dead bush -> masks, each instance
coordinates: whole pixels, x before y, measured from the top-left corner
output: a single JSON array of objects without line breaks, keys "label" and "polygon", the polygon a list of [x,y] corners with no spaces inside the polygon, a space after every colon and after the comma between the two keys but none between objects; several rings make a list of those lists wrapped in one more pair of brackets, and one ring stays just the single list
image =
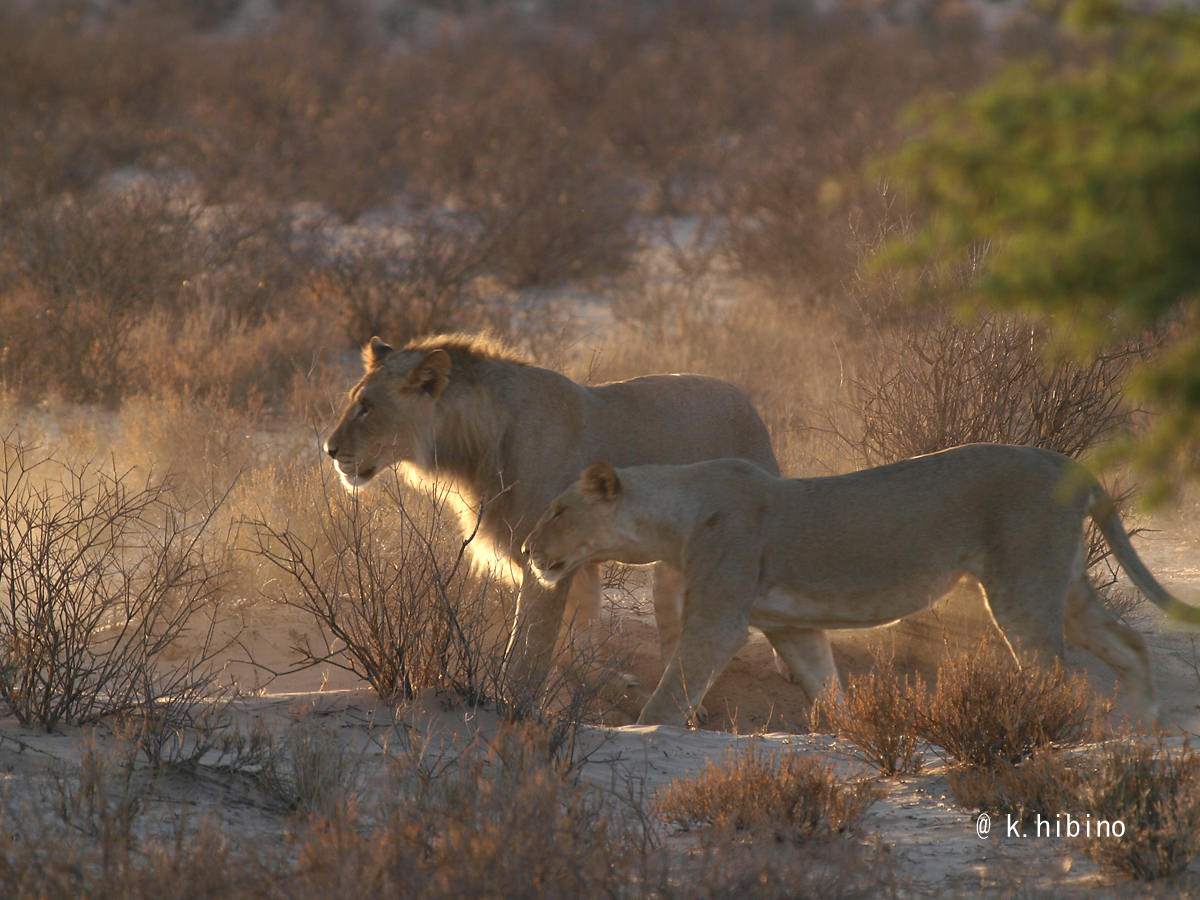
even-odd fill
[{"label": "dead bush", "polygon": [[17,811],[7,809],[0,832],[0,883],[5,884],[5,896],[14,900],[232,900],[275,897],[273,883],[276,875],[264,861],[269,855],[262,846],[242,846],[221,834],[219,825],[180,823],[167,835],[150,837],[138,846],[104,845],[76,832],[34,823],[32,816],[16,819]]},{"label": "dead bush", "polygon": [[859,436],[843,435],[865,465],[879,465],[965,443],[992,442],[1042,447],[1076,458],[1131,423],[1133,412],[1123,401],[1123,381],[1130,366],[1146,351],[1140,344],[1114,349],[1083,366],[1069,361],[1047,364],[1045,338],[1036,327],[986,317],[967,325],[943,313],[900,324],[886,348],[854,383],[855,406],[862,427]]},{"label": "dead bush", "polygon": [[346,345],[362,345],[373,335],[385,335],[399,346],[417,336],[439,332],[481,330],[486,324],[485,310],[473,282],[483,271],[489,250],[478,237],[467,234],[468,224],[424,216],[394,236],[372,237],[366,236],[325,263],[317,264],[309,277],[309,292],[326,308],[331,305],[344,333]]},{"label": "dead bush", "polygon": [[90,723],[110,715],[136,711],[173,697],[202,697],[215,687],[218,671],[214,661],[227,644],[215,637],[216,595],[225,575],[201,543],[224,498],[191,508],[181,504],[166,484],[96,465],[69,466],[4,436],[0,441],[4,467],[0,474],[0,615],[0,698],[21,722],[53,729],[59,722]]},{"label": "dead bush", "polygon": [[[1124,400],[1124,379],[1132,364],[1148,352],[1151,342],[1137,342],[1102,353],[1085,365],[1068,359],[1048,363],[1046,336],[1036,327],[984,316],[967,325],[944,312],[914,314],[894,322],[882,335],[882,346],[859,362],[863,367],[852,383],[849,420],[831,428],[864,466],[880,465],[968,443],[990,442],[1047,448],[1078,459],[1132,424],[1136,413]],[[1088,565],[1097,586],[1115,583],[1117,574],[1107,562],[1111,553],[1094,525],[1088,522]],[[1115,485],[1112,492],[1119,504],[1127,500],[1133,491]]]},{"label": "dead bush", "polygon": [[617,275],[628,266],[639,243],[635,217],[636,192],[605,151],[605,135],[590,124],[584,111],[551,94],[550,83],[538,66],[550,57],[530,54],[520,29],[500,18],[493,26],[433,47],[414,76],[424,86],[424,104],[413,124],[410,164],[429,198],[461,210],[478,224],[480,246],[486,247],[490,270],[512,287],[552,285],[568,280]]},{"label": "dead bush", "polygon": [[38,210],[6,234],[2,251],[8,289],[0,299],[0,333],[4,336],[2,377],[20,396],[41,398],[54,391],[73,401],[112,403],[120,397],[127,381],[127,353],[134,322],[156,304],[178,294],[199,267],[201,254],[193,238],[194,211],[176,208],[163,194],[138,192],[129,196],[102,196],[68,201]]},{"label": "dead bush", "polygon": [[308,831],[299,842],[297,870],[288,885],[293,897],[361,896],[366,892],[440,898],[471,896],[542,897],[619,896],[624,893],[637,847],[591,792],[568,777],[544,756],[545,735],[537,727],[508,725],[492,740],[473,746],[436,779],[407,781],[414,790],[397,798],[383,823],[368,828],[352,814],[333,816]]},{"label": "dead bush", "polygon": [[855,839],[816,842],[804,845],[772,840],[756,841],[710,841],[684,859],[667,867],[656,897],[666,900],[721,900],[734,897],[758,900],[868,900],[906,896],[901,890],[895,863],[886,845],[879,841],[864,842]]},{"label": "dead bush", "polygon": [[936,688],[919,714],[920,735],[940,747],[949,759],[967,766],[987,766],[1001,760],[1016,764],[1036,750],[1054,744],[1076,743],[1088,738],[1094,726],[1095,700],[1085,675],[1067,672],[1059,661],[1046,667],[1027,657],[1018,665],[999,642],[987,641],[971,652],[951,656],[938,668]]},{"label": "dead bush", "polygon": [[1059,752],[1044,749],[1036,751],[1017,764],[998,758],[989,765],[953,768],[947,774],[948,787],[955,800],[964,808],[988,813],[994,816],[1014,816],[1024,828],[1035,824],[1039,816],[1044,820],[1052,820],[1065,810],[1075,809],[1082,779],[1073,760]]},{"label": "dead bush", "polygon": [[854,743],[858,757],[885,775],[918,773],[922,767],[922,757],[917,748],[919,715],[925,700],[925,685],[917,678],[902,676],[877,646],[873,651],[872,671],[849,678],[844,692],[840,696],[832,684],[817,700],[813,710],[813,722]]},{"label": "dead bush", "polygon": [[269,598],[310,615],[320,629],[319,645],[306,640],[294,648],[301,666],[329,663],[361,676],[385,700],[412,698],[426,688],[451,690],[474,702],[487,698],[493,647],[503,639],[492,623],[486,600],[492,577],[474,577],[466,552],[469,541],[459,539],[451,515],[442,515],[450,501],[446,488],[424,496],[412,495],[389,475],[386,489],[366,495],[342,490],[327,467],[322,467],[309,489],[315,523],[277,522],[262,516],[249,523],[253,538],[249,551],[270,565],[278,577],[269,579]]},{"label": "dead bush", "polygon": [[428,689],[451,692],[472,704],[494,704],[505,718],[549,723],[558,745],[571,746],[579,722],[604,713],[620,699],[610,695],[612,667],[603,644],[567,638],[547,672],[534,683],[515,685],[505,676],[503,661],[509,633],[513,586],[492,568],[474,565],[468,553],[473,534],[461,538],[458,514],[474,525],[480,513],[449,508],[456,502],[448,487],[413,492],[392,473],[380,477],[369,493],[343,491],[327,465],[292,484],[305,493],[307,509],[283,523],[261,512],[247,524],[252,538],[247,552],[267,564],[275,574],[266,580],[268,598],[304,613],[319,629],[315,639],[301,633],[293,649],[299,668],[326,663],[359,675],[385,700],[409,699]]},{"label": "dead bush", "polygon": [[363,758],[344,743],[335,726],[322,723],[310,708],[300,710],[280,741],[272,741],[256,779],[275,797],[289,809],[300,813],[324,816],[353,803],[358,795],[358,779]]},{"label": "dead bush", "polygon": [[813,757],[792,753],[772,754],[751,743],[740,753],[731,752],[719,763],[709,762],[698,776],[678,779],[657,792],[652,803],[656,816],[683,829],[713,827],[725,832],[775,833],[779,838],[800,841],[829,837],[855,828],[868,807],[878,798],[871,782],[844,783],[828,765]]},{"label": "dead bush", "polygon": [[[1078,808],[1090,812],[1092,831],[1084,845],[1089,855],[1106,866],[1146,880],[1178,874],[1200,853],[1200,755],[1186,743],[1177,751],[1170,751],[1161,738],[1151,744],[1128,740],[1108,742],[1098,755],[1096,771],[1087,777],[1080,792]],[[1102,823],[1108,823],[1109,833],[1100,834]]]}]

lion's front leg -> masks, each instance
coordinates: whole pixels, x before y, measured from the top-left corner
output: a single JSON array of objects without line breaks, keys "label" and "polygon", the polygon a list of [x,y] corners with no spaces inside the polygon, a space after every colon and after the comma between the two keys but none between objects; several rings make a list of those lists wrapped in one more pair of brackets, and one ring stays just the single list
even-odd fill
[{"label": "lion's front leg", "polygon": [[542,685],[552,661],[557,637],[561,627],[571,582],[570,578],[564,579],[552,588],[545,587],[533,574],[527,563],[523,570],[522,582],[518,595],[514,624],[504,658],[504,678],[510,694],[517,697],[527,696]]}]

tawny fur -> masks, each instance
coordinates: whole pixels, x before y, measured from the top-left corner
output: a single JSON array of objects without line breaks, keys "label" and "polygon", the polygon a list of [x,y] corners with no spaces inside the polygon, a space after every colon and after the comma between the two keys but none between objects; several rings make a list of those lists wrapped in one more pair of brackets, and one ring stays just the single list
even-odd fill
[{"label": "tawny fur", "polygon": [[736,650],[748,625],[762,630],[810,698],[837,676],[825,629],[868,627],[889,623],[931,605],[965,575],[979,581],[994,620],[1013,648],[1045,658],[1062,657],[1064,636],[1107,662],[1123,681],[1138,710],[1156,715],[1145,640],[1106,611],[1086,579],[1082,521],[1091,514],[1126,573],[1146,596],[1177,619],[1200,623],[1200,611],[1171,597],[1139,560],[1107,493],[1080,465],[1056,453],[1033,448],[978,443],[843,476],[783,480],[742,461],[724,460],[685,465],[617,468],[598,462],[552,503],[525,543],[531,564],[544,582],[552,584],[595,557],[637,563],[662,559],[682,572],[685,587],[682,634],[661,681],[639,717],[642,724],[683,724]]},{"label": "tawny fur", "polygon": [[[375,338],[363,351],[365,374],[350,392],[349,404],[325,444],[347,486],[357,488],[394,463],[411,480],[435,479],[454,488],[470,528],[483,505],[477,545],[522,570],[522,587],[510,648],[523,662],[523,676],[536,677],[548,664],[567,601],[570,579],[547,591],[526,570],[518,549],[545,507],[590,462],[606,458],[619,464],[680,463],[723,457],[741,457],[778,472],[767,430],[748,399],[736,387],[717,379],[692,375],[655,375],[593,387],[581,385],[558,373],[526,363],[498,342],[472,335],[444,335],[420,339],[397,351]],[[656,613],[667,635],[678,633],[679,575],[657,573]],[[589,616],[600,604],[598,578],[578,578],[584,589],[571,598]]]}]

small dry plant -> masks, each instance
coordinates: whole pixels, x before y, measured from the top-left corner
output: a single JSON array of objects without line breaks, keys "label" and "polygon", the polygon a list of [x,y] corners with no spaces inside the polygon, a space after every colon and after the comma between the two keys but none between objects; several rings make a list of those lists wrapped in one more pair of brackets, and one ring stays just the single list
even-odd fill
[{"label": "small dry plant", "polygon": [[1125,740],[1110,742],[1099,753],[1096,772],[1086,779],[1079,794],[1078,808],[1089,811],[1093,828],[1085,843],[1086,851],[1101,864],[1146,880],[1178,874],[1200,853],[1200,755],[1186,743],[1176,752],[1169,751],[1161,737],[1154,743]]},{"label": "small dry plant", "polygon": [[302,837],[298,851],[298,872],[289,887],[295,897],[402,895],[434,898],[551,896],[556,897],[621,896],[628,882],[631,859],[636,849],[594,794],[547,757],[549,735],[535,724],[504,724],[493,738],[475,743],[439,772],[438,777],[402,777],[395,798],[379,823],[369,826],[350,812],[331,816]]},{"label": "small dry plant", "polygon": [[301,710],[280,741],[270,735],[270,746],[258,775],[258,781],[290,810],[308,814],[326,815],[354,800],[357,794],[359,776],[363,761],[362,754],[347,745],[334,726],[319,720],[313,709]]},{"label": "small dry plant", "polygon": [[855,839],[813,842],[805,845],[773,840],[751,841],[711,841],[668,868],[661,887],[653,896],[668,900],[726,900],[730,898],[753,898],[757,900],[878,900],[908,895],[900,893],[895,862],[885,844],[877,840]]},{"label": "small dry plant", "polygon": [[918,718],[921,736],[942,748],[947,757],[962,765],[987,766],[999,760],[1017,763],[1042,746],[1080,742],[1088,738],[1094,726],[1095,699],[1085,676],[1066,671],[1059,661],[1045,667],[1026,657],[1018,667],[1005,646],[987,640],[974,651],[949,657],[939,668],[936,687]]},{"label": "small dry plant", "polygon": [[723,832],[768,832],[797,841],[828,837],[854,828],[878,795],[870,781],[846,783],[828,765],[815,758],[794,753],[772,754],[751,743],[742,752],[731,752],[719,763],[710,761],[698,776],[678,779],[656,793],[653,803],[656,816],[683,829],[713,827]]},{"label": "small dry plant", "polygon": [[449,498],[445,489],[418,496],[409,492],[389,474],[381,490],[349,493],[332,484],[333,476],[323,467],[309,486],[315,520],[277,523],[262,517],[249,523],[253,534],[251,551],[277,571],[269,597],[311,616],[320,629],[319,644],[305,638],[294,648],[303,666],[326,663],[357,673],[385,700],[410,699],[425,688],[449,689],[474,702],[485,698],[491,675],[489,645],[500,640],[486,604],[491,577],[475,577],[466,554],[469,541],[457,538],[453,519],[445,513]]},{"label": "small dry plant", "polygon": [[911,774],[921,771],[922,759],[918,749],[918,717],[925,698],[924,684],[917,678],[902,677],[880,646],[872,649],[873,669],[866,674],[849,677],[845,692],[839,695],[834,685],[830,685],[815,701],[812,719],[833,733],[852,742],[860,759],[876,768],[883,775]]},{"label": "small dry plant", "polygon": [[989,765],[952,768],[947,774],[948,787],[955,800],[964,808],[1001,816],[1011,815],[1020,820],[1023,828],[1033,825],[1039,816],[1046,820],[1052,820],[1065,810],[1073,810],[1082,780],[1077,768],[1067,756],[1054,750],[1038,750],[1017,764],[999,758]]},{"label": "small dry plant", "polygon": [[[52,729],[61,721],[84,724],[112,715],[153,709],[164,698],[200,699],[215,690],[219,671],[215,659],[228,646],[216,633],[216,595],[225,575],[202,542],[224,497],[198,507],[184,507],[166,484],[109,467],[65,464],[10,437],[0,438],[0,657],[0,699],[21,723]],[[187,715],[188,702],[173,708]]]}]

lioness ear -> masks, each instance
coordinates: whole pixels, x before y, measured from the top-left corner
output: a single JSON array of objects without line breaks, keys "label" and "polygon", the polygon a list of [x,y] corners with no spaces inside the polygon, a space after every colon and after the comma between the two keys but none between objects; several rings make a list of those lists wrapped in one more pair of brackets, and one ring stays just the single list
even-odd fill
[{"label": "lioness ear", "polygon": [[393,348],[377,336],[373,336],[370,341],[362,350],[362,358],[365,366],[369,369],[375,368],[381,364],[386,356],[391,353]]},{"label": "lioness ear", "polygon": [[423,393],[427,394],[434,398],[438,397],[448,382],[451,369],[451,360],[449,354],[444,350],[439,348],[430,351],[411,371],[406,381],[406,387],[419,389]]},{"label": "lioness ear", "polygon": [[610,501],[615,499],[621,491],[621,483],[612,465],[605,460],[591,464],[584,472],[582,478],[584,492],[600,499]]}]

